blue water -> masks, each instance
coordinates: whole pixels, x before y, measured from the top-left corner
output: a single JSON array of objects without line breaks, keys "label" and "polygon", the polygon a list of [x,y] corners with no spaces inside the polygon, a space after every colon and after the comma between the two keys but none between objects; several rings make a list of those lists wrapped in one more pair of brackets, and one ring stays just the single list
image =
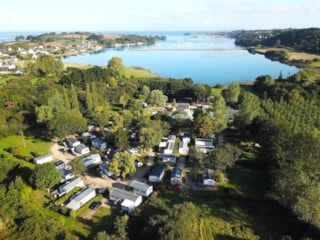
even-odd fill
[{"label": "blue water", "polygon": [[212,86],[219,83],[224,84],[229,84],[233,81],[245,82],[254,80],[259,76],[267,74],[277,79],[281,71],[284,77],[296,73],[298,68],[275,62],[265,58],[263,55],[251,54],[246,50],[241,49],[234,44],[234,39],[222,38],[201,35],[195,38],[189,35],[184,35],[181,33],[166,34],[167,40],[158,42],[154,45],[150,46],[115,48],[110,48],[98,53],[75,56],[71,56],[62,60],[65,62],[98,65],[107,65],[111,58],[116,56],[121,58],[125,66],[139,66],[150,70],[158,74],[163,77],[178,78],[190,78],[196,83],[205,83]]},{"label": "blue water", "polygon": [[[219,83],[224,84],[229,84],[233,81],[243,82],[255,80],[259,76],[267,74],[277,79],[281,71],[284,77],[295,73],[300,69],[267,59],[262,55],[257,54],[253,55],[235,45],[233,39],[212,37],[198,33],[195,38],[194,35],[185,35],[180,32],[108,32],[111,33],[125,33],[144,35],[164,35],[168,38],[164,41],[158,41],[154,45],[148,46],[116,48],[108,48],[98,53],[74,56],[63,58],[63,62],[72,63],[76,63],[106,66],[111,58],[116,56],[121,58],[125,66],[138,66],[149,70],[163,77],[178,78],[190,78],[196,83],[205,83],[212,86]],[[5,41],[12,41],[17,36],[39,35],[44,32],[0,32],[0,42]],[[107,33],[102,30],[101,33]]]}]

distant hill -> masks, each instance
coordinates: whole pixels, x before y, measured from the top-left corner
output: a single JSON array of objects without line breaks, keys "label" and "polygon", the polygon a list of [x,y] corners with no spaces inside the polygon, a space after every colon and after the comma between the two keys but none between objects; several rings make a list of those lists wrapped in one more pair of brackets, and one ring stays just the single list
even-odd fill
[{"label": "distant hill", "polygon": [[296,50],[301,51],[320,54],[320,28],[309,28],[305,29],[293,29],[271,30],[262,30],[240,31],[234,31],[230,33],[230,37],[234,37],[236,39],[235,44],[246,47],[253,47],[259,45],[269,47],[282,47],[291,48]]}]

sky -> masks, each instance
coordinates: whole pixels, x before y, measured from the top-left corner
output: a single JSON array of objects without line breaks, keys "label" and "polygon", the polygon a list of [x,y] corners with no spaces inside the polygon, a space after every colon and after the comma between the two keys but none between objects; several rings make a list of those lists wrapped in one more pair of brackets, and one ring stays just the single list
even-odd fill
[{"label": "sky", "polygon": [[2,0],[0,7],[0,31],[125,31],[225,31],[242,29],[246,30],[259,29],[299,28],[320,27],[320,0],[315,0]]}]

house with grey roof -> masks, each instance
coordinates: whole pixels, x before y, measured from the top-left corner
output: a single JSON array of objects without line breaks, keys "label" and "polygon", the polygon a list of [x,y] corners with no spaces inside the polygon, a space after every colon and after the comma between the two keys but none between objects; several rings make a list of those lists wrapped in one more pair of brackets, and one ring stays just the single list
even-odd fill
[{"label": "house with grey roof", "polygon": [[145,197],[148,197],[153,191],[153,186],[136,180],[132,180],[129,185],[133,190],[136,193]]},{"label": "house with grey roof", "polygon": [[83,181],[80,177],[76,177],[78,178],[75,178],[67,182],[61,186],[59,187],[58,192],[58,196],[60,197],[65,194],[73,190],[74,188],[79,187],[83,187],[85,186]]},{"label": "house with grey roof", "polygon": [[84,205],[96,196],[96,189],[88,187],[78,192],[70,198],[70,202],[65,206],[68,208],[75,211],[82,207]]},{"label": "house with grey roof", "polygon": [[137,195],[131,192],[117,188],[114,188],[109,194],[109,196],[110,200],[116,202],[114,203],[121,202],[121,208],[122,210],[130,213],[131,212],[137,207],[141,204],[142,200],[142,196],[141,195]]}]

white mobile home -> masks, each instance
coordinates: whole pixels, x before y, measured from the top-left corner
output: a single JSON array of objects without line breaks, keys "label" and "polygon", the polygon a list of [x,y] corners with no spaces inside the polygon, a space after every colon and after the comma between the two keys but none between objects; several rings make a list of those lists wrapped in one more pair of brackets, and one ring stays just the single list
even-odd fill
[{"label": "white mobile home", "polygon": [[90,167],[95,166],[99,163],[101,162],[101,156],[98,154],[93,154],[89,156],[82,159],[83,162],[86,167]]},{"label": "white mobile home", "polygon": [[77,178],[75,178],[69,181],[63,185],[59,187],[58,191],[58,195],[59,197],[73,190],[74,188],[79,187],[83,187],[85,186],[83,180],[79,177]]},{"label": "white mobile home", "polygon": [[68,208],[76,211],[77,210],[83,206],[85,204],[96,196],[96,190],[93,188],[88,187],[72,196],[69,203],[65,206]]},{"label": "white mobile home", "polygon": [[34,163],[38,165],[38,164],[42,164],[47,163],[53,161],[53,156],[50,154],[47,154],[43,155],[36,157],[33,159]]},{"label": "white mobile home", "polygon": [[149,185],[145,183],[134,180],[130,182],[129,186],[132,188],[133,188],[134,192],[136,192],[136,193],[145,197],[148,197],[153,191],[153,186],[151,185]]},{"label": "white mobile home", "polygon": [[119,201],[121,202],[121,209],[130,213],[131,212],[142,203],[142,199],[141,195],[137,195],[127,191],[121,189],[115,188],[109,193],[109,199],[116,202]]}]

